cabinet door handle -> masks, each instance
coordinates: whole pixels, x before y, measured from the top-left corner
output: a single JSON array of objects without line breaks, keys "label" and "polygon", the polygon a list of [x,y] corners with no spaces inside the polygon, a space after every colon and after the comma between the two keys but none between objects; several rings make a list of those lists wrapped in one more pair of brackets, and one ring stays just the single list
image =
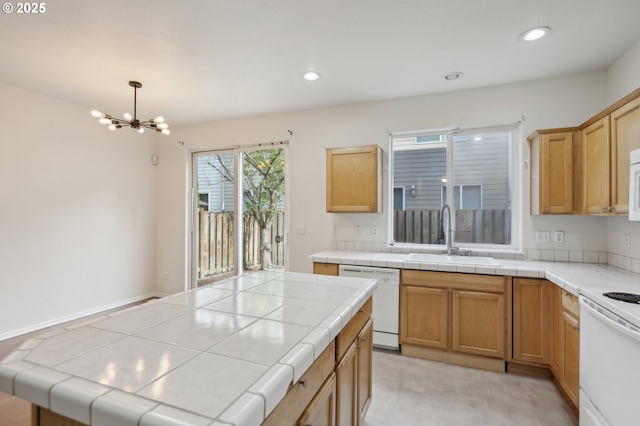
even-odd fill
[{"label": "cabinet door handle", "polygon": [[442,294],[443,296],[446,295],[446,291],[442,291]]},{"label": "cabinet door handle", "polygon": [[299,382],[303,387],[304,388],[308,387],[307,386],[307,379],[302,379],[304,380],[300,380]]},{"label": "cabinet door handle", "polygon": [[367,338],[365,337],[361,337],[361,341],[366,342],[367,340]]},{"label": "cabinet door handle", "polygon": [[549,212],[549,207],[545,207],[544,210],[545,212]]}]

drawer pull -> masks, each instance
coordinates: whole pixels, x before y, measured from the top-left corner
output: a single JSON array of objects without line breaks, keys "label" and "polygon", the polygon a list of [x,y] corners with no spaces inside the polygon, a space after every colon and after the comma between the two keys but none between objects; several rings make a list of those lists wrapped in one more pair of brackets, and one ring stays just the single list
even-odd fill
[{"label": "drawer pull", "polygon": [[303,387],[304,388],[308,387],[307,386],[307,379],[302,379],[304,380],[300,380],[299,382]]}]

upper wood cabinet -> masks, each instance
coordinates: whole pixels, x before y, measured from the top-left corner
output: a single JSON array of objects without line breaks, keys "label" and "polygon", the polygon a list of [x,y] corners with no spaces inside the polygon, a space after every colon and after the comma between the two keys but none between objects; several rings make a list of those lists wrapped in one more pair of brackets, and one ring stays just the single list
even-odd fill
[{"label": "upper wood cabinet", "polygon": [[581,140],[583,157],[582,161],[584,173],[583,180],[583,195],[584,205],[583,209],[585,214],[606,214],[611,211],[610,196],[610,148],[609,117],[606,116],[581,130]]},{"label": "upper wood cabinet", "polygon": [[583,212],[587,214],[628,214],[629,176],[630,151],[640,148],[640,98],[637,97],[639,93],[635,92],[583,125],[581,133],[582,153],[582,163],[584,170],[583,185]]},{"label": "upper wood cabinet", "polygon": [[611,147],[611,167],[612,175],[611,202],[612,208],[616,214],[628,214],[629,208],[629,177],[630,151],[640,148],[640,98],[636,98],[610,114]]},{"label": "upper wood cabinet", "polygon": [[377,213],[382,211],[382,151],[377,145],[349,148],[330,148],[326,150],[326,212]]},{"label": "upper wood cabinet", "polygon": [[529,136],[531,155],[531,214],[535,215],[544,214],[568,214],[575,213],[577,205],[573,198],[579,194],[574,189],[574,185],[578,180],[580,168],[574,166],[574,159],[579,151],[577,128],[539,130]]}]

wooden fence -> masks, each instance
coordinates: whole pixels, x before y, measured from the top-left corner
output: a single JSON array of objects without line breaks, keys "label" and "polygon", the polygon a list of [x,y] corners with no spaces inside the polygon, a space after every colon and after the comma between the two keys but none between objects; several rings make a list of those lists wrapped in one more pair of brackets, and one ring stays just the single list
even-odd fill
[{"label": "wooden fence", "polygon": [[[234,270],[234,213],[230,212],[211,212],[200,208],[198,213],[199,231],[199,260],[198,277],[202,278],[214,275],[223,274]],[[245,269],[252,269],[260,266],[260,227],[251,217],[245,216],[243,220],[243,265]],[[274,219],[269,233],[272,241],[272,260],[273,268],[284,268],[284,243],[276,243],[276,236],[282,236],[284,232],[284,212],[279,212]]]},{"label": "wooden fence", "polygon": [[[455,229],[464,232],[453,232],[453,240],[457,243],[507,244],[511,243],[511,210],[458,210],[454,211],[455,219]],[[394,215],[394,238],[396,242],[423,244],[444,244],[444,234],[441,228],[441,210],[395,210]]]}]

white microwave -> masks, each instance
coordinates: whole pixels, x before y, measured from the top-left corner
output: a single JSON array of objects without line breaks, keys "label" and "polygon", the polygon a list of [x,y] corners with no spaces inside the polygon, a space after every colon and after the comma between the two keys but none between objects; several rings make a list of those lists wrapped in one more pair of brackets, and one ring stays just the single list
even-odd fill
[{"label": "white microwave", "polygon": [[640,221],[640,149],[637,149],[630,152],[630,174],[629,197],[629,221]]}]

